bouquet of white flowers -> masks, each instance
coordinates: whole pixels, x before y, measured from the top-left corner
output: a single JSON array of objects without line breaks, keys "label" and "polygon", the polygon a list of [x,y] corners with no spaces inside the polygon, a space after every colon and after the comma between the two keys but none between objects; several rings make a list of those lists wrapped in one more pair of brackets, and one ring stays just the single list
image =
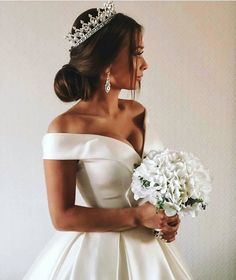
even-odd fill
[{"label": "bouquet of white flowers", "polygon": [[209,202],[209,193],[211,190],[211,184],[212,180],[207,169],[205,169],[198,158],[194,157],[192,153],[174,151],[167,148],[162,150],[152,150],[148,153],[145,156],[140,164],[135,164],[132,178],[131,189],[134,195],[134,200],[142,199],[151,203],[159,209],[164,209],[167,216],[171,216],[177,213],[181,217],[189,213],[194,218],[200,210],[205,210],[206,206]]}]

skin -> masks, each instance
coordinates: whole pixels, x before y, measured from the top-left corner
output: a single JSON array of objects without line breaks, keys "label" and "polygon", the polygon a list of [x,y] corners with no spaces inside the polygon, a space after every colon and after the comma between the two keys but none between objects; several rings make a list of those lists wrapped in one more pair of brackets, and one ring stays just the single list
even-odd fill
[{"label": "skin", "polygon": [[[174,240],[179,226],[180,220],[178,215],[171,217],[167,217],[162,210],[157,213],[155,207],[148,202],[138,207],[124,208],[92,208],[75,205],[76,175],[79,160],[48,160],[44,159],[44,168],[49,210],[53,225],[58,230],[69,231],[92,232],[121,231],[138,227],[145,227],[150,229],[161,228],[163,232],[163,238],[170,242]],[[82,100],[69,109],[69,110],[58,116],[49,124],[48,132],[81,133],[87,133],[98,134],[112,137],[129,144],[141,155],[143,147],[143,123],[145,107],[137,101],[120,99],[119,96],[121,89],[125,89],[138,88],[140,81],[136,79],[130,88],[130,73],[128,67],[128,48],[124,47],[115,61],[101,74],[100,81],[100,86],[94,93],[93,98],[87,101]],[[137,55],[134,55],[133,60],[137,76],[141,76],[148,67],[148,66],[141,52],[144,46],[142,36],[137,36],[137,46],[142,46],[137,49]],[[108,71],[110,75],[111,89],[108,95],[104,90],[104,86]]]}]

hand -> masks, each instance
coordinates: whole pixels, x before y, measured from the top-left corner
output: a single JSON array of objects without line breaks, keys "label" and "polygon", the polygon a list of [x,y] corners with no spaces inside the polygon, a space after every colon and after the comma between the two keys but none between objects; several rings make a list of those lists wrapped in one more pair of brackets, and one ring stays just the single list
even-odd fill
[{"label": "hand", "polygon": [[178,214],[174,215],[176,216],[172,216],[170,217],[166,216],[164,212],[165,217],[167,217],[166,222],[166,226],[165,223],[161,229],[162,233],[163,233],[162,238],[166,240],[168,243],[174,241],[177,233],[178,227],[179,229],[180,219]]},{"label": "hand", "polygon": [[142,205],[137,207],[137,216],[138,224],[148,228],[154,229],[157,228],[162,230],[163,236],[161,237],[169,242],[174,241],[176,236],[180,221],[178,214],[174,215],[176,216],[167,217],[163,209],[159,209],[157,214],[156,211],[156,207],[150,203],[148,202],[147,202]]}]

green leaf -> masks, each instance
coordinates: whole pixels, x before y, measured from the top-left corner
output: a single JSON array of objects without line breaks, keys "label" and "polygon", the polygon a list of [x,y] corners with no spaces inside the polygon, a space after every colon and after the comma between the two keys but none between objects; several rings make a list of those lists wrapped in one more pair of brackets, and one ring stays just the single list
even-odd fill
[{"label": "green leaf", "polygon": [[142,182],[144,187],[146,188],[150,187],[150,183],[147,179],[146,181],[144,178]]},{"label": "green leaf", "polygon": [[134,170],[135,169],[139,166],[141,165],[138,163],[134,163],[133,166]]},{"label": "green leaf", "polygon": [[204,201],[203,200],[198,198],[196,199],[194,199],[190,197],[185,203],[185,207],[186,206],[190,205],[191,206],[196,203],[200,203]]}]

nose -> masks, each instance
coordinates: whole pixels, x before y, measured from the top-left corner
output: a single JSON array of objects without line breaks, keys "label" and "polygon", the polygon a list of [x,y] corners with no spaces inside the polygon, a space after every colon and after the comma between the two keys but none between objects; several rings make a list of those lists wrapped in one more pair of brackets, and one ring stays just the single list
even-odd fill
[{"label": "nose", "polygon": [[148,65],[145,59],[143,59],[143,70],[146,70],[148,67]]}]

